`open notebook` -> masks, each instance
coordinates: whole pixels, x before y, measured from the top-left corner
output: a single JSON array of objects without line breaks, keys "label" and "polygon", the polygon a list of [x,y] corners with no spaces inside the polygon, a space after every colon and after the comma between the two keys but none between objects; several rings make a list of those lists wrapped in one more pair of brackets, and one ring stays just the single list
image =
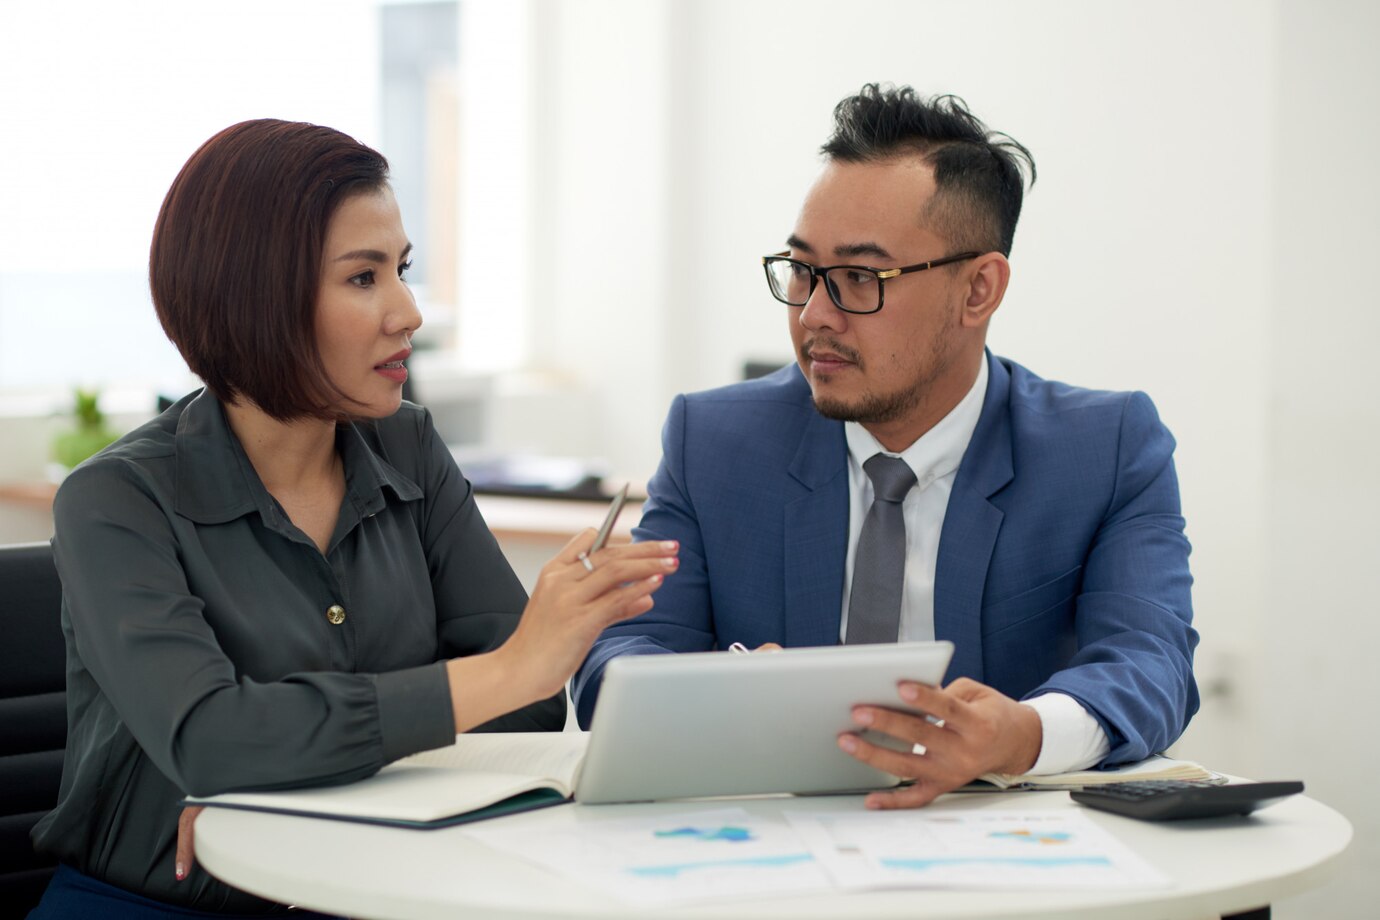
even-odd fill
[{"label": "open notebook", "polygon": [[965,787],[964,791],[991,791],[992,786],[1002,790],[1011,789],[1072,790],[1088,786],[1140,780],[1182,780],[1224,783],[1226,778],[1193,762],[1168,758],[1161,755],[1154,755],[1144,761],[1106,770],[1093,770],[1036,776],[993,773],[984,774],[977,782]]},{"label": "open notebook", "polygon": [[414,755],[387,765],[373,776],[348,785],[255,793],[228,793],[204,798],[188,797],[186,804],[282,813],[424,829],[444,827],[569,801],[589,736],[581,732],[476,734],[459,736],[456,745]]}]

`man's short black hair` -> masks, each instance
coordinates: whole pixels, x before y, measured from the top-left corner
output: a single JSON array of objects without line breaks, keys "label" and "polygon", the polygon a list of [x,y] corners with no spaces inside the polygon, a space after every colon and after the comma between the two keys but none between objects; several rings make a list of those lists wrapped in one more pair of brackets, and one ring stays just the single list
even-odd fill
[{"label": "man's short black hair", "polygon": [[905,155],[919,155],[933,169],[937,190],[922,219],[957,250],[998,251],[1009,256],[1023,198],[1024,182],[1022,163],[1029,171],[1032,186],[1036,178],[1033,158],[1025,147],[1006,134],[991,131],[969,111],[961,98],[948,94],[925,99],[909,86],[896,87],[872,83],[835,106],[835,131],[821,149],[826,156],[840,162],[874,162]]}]

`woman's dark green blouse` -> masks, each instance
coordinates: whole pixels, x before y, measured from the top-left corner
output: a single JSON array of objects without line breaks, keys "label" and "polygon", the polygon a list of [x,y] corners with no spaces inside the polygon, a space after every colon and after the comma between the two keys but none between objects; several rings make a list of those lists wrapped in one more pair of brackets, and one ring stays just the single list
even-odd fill
[{"label": "woman's dark green blouse", "polygon": [[[326,555],[294,525],[260,481],[214,397],[203,391],[189,396],[75,470],[57,493],[53,544],[64,591],[62,620],[67,646],[69,731],[59,805],[33,830],[36,845],[84,873],[148,896],[209,911],[270,912],[272,905],[220,883],[198,868],[182,883],[174,879],[176,826],[183,795],[333,784],[362,779],[398,757],[452,743],[455,729],[444,659],[494,650],[513,632],[527,597],[474,504],[472,492],[423,409],[407,403],[389,419],[338,425],[336,441],[346,474],[346,493]],[[565,702],[559,696],[493,721],[480,730],[560,730]]]}]

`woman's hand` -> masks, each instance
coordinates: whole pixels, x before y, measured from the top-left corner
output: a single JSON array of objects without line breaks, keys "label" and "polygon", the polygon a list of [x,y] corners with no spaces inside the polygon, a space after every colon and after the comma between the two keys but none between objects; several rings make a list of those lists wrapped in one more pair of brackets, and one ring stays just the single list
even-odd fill
[{"label": "woman's hand", "polygon": [[204,810],[204,806],[192,806],[183,809],[179,817],[177,838],[175,852],[175,872],[177,881],[183,881],[189,873],[194,863],[194,822],[198,815]]},{"label": "woman's hand", "polygon": [[607,626],[645,613],[653,607],[651,595],[678,566],[678,544],[674,541],[656,541],[608,546],[581,559],[596,538],[592,527],[574,537],[542,570],[515,633],[494,653],[450,660],[447,665],[457,732],[463,732],[495,717],[559,693],[582,662],[596,638]]},{"label": "woman's hand", "polygon": [[571,540],[561,552],[543,567],[518,627],[500,651],[511,658],[514,669],[532,683],[538,700],[559,692],[584,659],[595,640],[606,627],[649,611],[653,606],[652,593],[660,587],[665,577],[678,569],[678,544],[674,541],[653,541],[606,547],[588,556],[588,568],[580,557],[593,543],[595,532],[589,528]]}]

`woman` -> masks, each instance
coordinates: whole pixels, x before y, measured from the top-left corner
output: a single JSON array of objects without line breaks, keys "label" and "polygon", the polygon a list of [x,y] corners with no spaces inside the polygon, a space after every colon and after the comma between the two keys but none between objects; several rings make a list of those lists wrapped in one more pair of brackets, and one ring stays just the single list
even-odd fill
[{"label": "woman", "polygon": [[263,119],[233,126],[213,137],[185,164],[163,203],[151,245],[150,288],[162,326],[205,386],[70,474],[55,500],[55,554],[64,589],[63,622],[68,651],[69,734],[60,803],[34,830],[35,843],[64,864],[33,917],[262,914],[284,909],[219,883],[177,852],[179,802],[185,795],[351,782],[404,755],[449,744],[459,731],[560,730],[564,721],[563,686],[603,627],[652,608],[651,594],[677,565],[675,543],[648,543],[602,549],[586,558],[593,531],[579,535],[545,566],[530,601],[504,559],[426,410],[400,401],[411,337],[422,321],[405,280],[411,251],[381,155],[335,130]]}]

